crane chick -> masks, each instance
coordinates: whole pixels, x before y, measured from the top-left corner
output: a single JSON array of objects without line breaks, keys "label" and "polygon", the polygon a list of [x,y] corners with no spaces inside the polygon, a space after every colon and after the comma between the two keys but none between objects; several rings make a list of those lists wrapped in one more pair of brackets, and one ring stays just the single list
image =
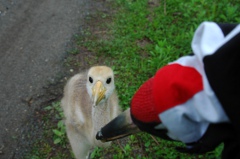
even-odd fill
[{"label": "crane chick", "polygon": [[101,141],[97,141],[95,137],[98,131],[99,130],[110,121],[116,117],[120,112],[120,108],[118,105],[118,98],[115,89],[114,79],[114,75],[112,69],[108,67],[104,66],[96,66],[90,68],[87,72],[74,75],[67,83],[64,89],[64,95],[61,101],[61,106],[64,112],[66,129],[68,138],[75,156],[78,159],[84,159],[88,157],[90,153],[90,150],[96,146],[103,147],[109,146],[111,143],[102,143]]}]

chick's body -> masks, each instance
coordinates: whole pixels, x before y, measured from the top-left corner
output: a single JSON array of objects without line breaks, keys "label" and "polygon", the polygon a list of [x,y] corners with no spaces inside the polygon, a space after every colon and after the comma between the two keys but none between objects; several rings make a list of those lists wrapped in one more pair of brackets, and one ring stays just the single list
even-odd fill
[{"label": "chick's body", "polygon": [[64,89],[64,96],[61,101],[61,105],[63,109],[66,120],[65,123],[68,137],[75,156],[78,159],[82,159],[87,157],[90,149],[96,146],[105,147],[110,145],[110,143],[103,143],[95,139],[96,133],[105,125],[119,114],[120,110],[118,103],[118,99],[117,94],[115,90],[114,81],[113,71],[109,67],[103,66],[97,66],[90,68],[90,70],[84,73],[77,74],[70,79],[67,83]]}]

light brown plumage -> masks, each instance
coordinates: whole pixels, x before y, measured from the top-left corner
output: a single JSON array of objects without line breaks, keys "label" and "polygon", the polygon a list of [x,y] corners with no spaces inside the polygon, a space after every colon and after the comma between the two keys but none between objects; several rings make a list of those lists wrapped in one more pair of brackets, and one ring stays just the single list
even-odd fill
[{"label": "light brown plumage", "polygon": [[118,98],[115,89],[113,72],[111,68],[104,66],[96,66],[91,68],[86,72],[77,74],[70,79],[67,83],[64,89],[64,96],[61,101],[61,105],[63,109],[66,120],[65,123],[66,125],[67,135],[76,158],[79,159],[83,159],[87,157],[90,149],[96,146],[104,147],[110,145],[110,143],[103,143],[95,139],[96,133],[105,125],[114,118],[120,113],[120,109],[118,105]]}]

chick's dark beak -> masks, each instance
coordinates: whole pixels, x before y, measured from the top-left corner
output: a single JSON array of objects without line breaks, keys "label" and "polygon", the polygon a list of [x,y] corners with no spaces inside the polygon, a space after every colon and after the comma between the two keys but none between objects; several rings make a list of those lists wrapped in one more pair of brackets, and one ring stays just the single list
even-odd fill
[{"label": "chick's dark beak", "polygon": [[140,131],[138,128],[132,121],[130,113],[130,109],[128,109],[122,113],[102,128],[101,129],[96,135],[96,139],[99,140],[101,140],[103,142],[111,141],[125,137],[132,134],[136,133]]}]

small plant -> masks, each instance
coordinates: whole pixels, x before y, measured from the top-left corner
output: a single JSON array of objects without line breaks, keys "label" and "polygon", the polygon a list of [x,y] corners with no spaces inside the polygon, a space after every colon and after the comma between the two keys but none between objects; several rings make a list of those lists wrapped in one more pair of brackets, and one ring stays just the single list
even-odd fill
[{"label": "small plant", "polygon": [[69,51],[67,52],[70,54],[74,55],[79,54],[79,50],[76,48],[74,48]]},{"label": "small plant", "polygon": [[65,126],[63,122],[63,120],[59,121],[57,125],[57,129],[53,129],[54,137],[54,144],[58,144],[65,145],[66,139],[66,130]]},{"label": "small plant", "polygon": [[55,144],[59,144],[63,146],[67,145],[66,144],[67,139],[66,136],[66,130],[63,119],[64,117],[62,108],[60,106],[60,102],[54,102],[56,103],[52,103],[52,105],[45,107],[45,110],[47,110],[55,114],[55,118],[58,120],[59,120],[57,124],[57,127],[51,131],[54,133],[53,136],[53,143]]},{"label": "small plant", "polygon": [[93,152],[91,154],[91,158],[100,158],[101,157],[101,153],[100,153],[102,149],[103,148],[97,148],[99,147],[95,148]]},{"label": "small plant", "polygon": [[49,106],[47,106],[43,109],[49,111],[49,113],[54,114],[54,117],[58,120],[62,120],[64,116],[62,108],[60,106],[60,102],[58,101],[59,102],[54,102]]}]

